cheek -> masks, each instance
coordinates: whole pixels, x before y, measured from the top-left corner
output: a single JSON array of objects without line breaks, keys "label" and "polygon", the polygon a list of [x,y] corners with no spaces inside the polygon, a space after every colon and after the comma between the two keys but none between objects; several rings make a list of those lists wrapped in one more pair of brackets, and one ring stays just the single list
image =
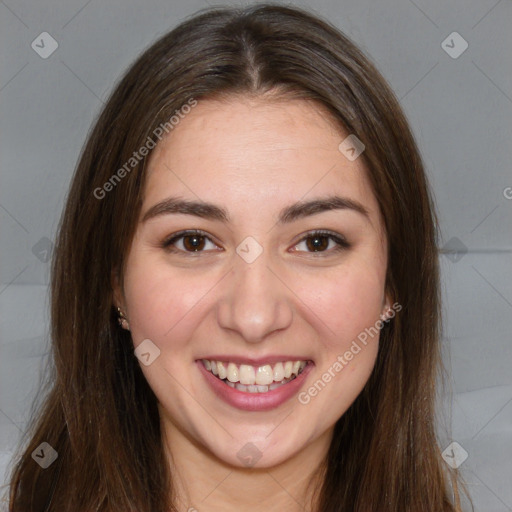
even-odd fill
[{"label": "cheek", "polygon": [[375,269],[353,267],[344,269],[329,277],[325,277],[320,281],[313,279],[301,280],[302,284],[299,295],[317,319],[317,324],[320,320],[329,334],[328,339],[332,340],[332,344],[338,344],[342,341],[353,339],[368,326],[374,325],[382,311],[382,306],[384,294],[384,274]]},{"label": "cheek", "polygon": [[[373,370],[378,352],[380,330],[374,328],[382,313],[385,277],[385,267],[357,265],[346,265],[343,271],[339,271],[329,279],[322,282],[324,286],[317,286],[317,292],[311,295],[307,304],[310,310],[309,324],[316,326],[316,335],[320,335],[322,341],[317,352],[317,367],[315,377],[299,396],[299,402],[308,407],[309,414],[321,416],[319,431],[331,425],[344,414],[365,386]],[[308,286],[305,282],[301,296],[307,297]]]},{"label": "cheek", "polygon": [[129,312],[130,326],[135,343],[139,339],[149,338],[160,344],[165,344],[167,339],[172,335],[172,339],[179,339],[176,334],[186,328],[202,298],[206,296],[211,286],[207,279],[196,279],[187,273],[181,272],[172,272],[157,262],[145,261],[134,259],[131,263],[131,270],[125,280],[125,293],[127,302],[130,306]]}]

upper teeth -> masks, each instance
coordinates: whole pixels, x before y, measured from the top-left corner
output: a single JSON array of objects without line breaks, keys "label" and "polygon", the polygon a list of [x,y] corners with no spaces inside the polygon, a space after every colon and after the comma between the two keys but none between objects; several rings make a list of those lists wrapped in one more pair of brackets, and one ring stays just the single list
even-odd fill
[{"label": "upper teeth", "polygon": [[274,365],[267,364],[262,366],[256,367],[244,364],[238,365],[232,362],[226,362],[202,359],[202,361],[206,369],[221,379],[226,379],[230,382],[234,383],[239,382],[244,385],[269,385],[275,382],[279,382],[292,376],[292,374],[298,376],[307,364],[307,361],[293,361],[279,362]]}]

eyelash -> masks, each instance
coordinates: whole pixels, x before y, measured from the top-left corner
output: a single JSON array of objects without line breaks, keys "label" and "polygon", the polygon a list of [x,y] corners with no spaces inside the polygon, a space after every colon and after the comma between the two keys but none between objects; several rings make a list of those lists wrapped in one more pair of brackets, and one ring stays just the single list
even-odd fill
[{"label": "eyelash", "polygon": [[[332,240],[336,243],[337,247],[322,251],[305,251],[308,253],[317,256],[316,255],[337,253],[350,248],[351,244],[342,236],[334,232],[326,230],[316,230],[308,233],[294,245],[294,247],[307,240],[317,237],[326,237]],[[198,236],[206,238],[210,242],[214,243],[206,232],[199,230],[185,230],[173,234],[162,242],[161,247],[173,253],[183,253],[191,255],[199,254],[206,251],[185,251],[172,246],[179,240],[189,236]]]}]

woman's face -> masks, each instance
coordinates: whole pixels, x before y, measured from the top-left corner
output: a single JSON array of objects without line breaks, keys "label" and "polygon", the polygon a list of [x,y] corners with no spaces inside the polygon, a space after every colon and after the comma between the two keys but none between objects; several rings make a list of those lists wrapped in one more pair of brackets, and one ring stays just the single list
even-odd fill
[{"label": "woman's face", "polygon": [[128,319],[135,348],[141,344],[141,368],[157,398],[164,428],[170,437],[182,437],[233,466],[271,467],[292,457],[331,432],[334,425],[358,396],[372,372],[378,349],[378,335],[364,335],[365,329],[374,328],[385,309],[386,241],[377,201],[371,189],[361,157],[351,161],[337,147],[349,135],[334,127],[326,113],[307,101],[274,101],[233,97],[228,103],[202,99],[156,147],[150,158],[140,221],[127,258],[123,288],[114,283],[116,300]]}]

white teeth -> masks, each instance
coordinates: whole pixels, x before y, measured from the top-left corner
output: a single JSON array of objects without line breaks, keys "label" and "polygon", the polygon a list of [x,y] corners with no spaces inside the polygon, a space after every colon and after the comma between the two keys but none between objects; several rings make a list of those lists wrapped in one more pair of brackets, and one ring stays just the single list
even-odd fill
[{"label": "white teeth", "polygon": [[263,385],[244,385],[239,383],[235,383],[235,384],[225,380],[224,382],[231,387],[244,392],[256,394],[254,393],[266,393],[286,384],[297,377],[294,376],[289,379],[286,379],[281,382],[275,382],[269,386]]},{"label": "white teeth", "polygon": [[274,379],[273,376],[273,371],[271,365],[259,366],[256,373],[255,380],[256,384],[261,385],[268,385],[272,383]]},{"label": "white teeth", "polygon": [[307,365],[307,361],[302,360],[279,362],[273,365],[267,364],[257,367],[245,364],[237,365],[237,363],[202,359],[204,367],[209,371],[232,387],[249,392],[265,392],[273,389],[299,375]]},{"label": "white teeth", "polygon": [[236,364],[235,364],[231,362],[228,364],[227,371],[227,379],[232,383],[238,382],[239,380],[239,370]]},{"label": "white teeth", "polygon": [[227,374],[226,367],[225,369],[224,363],[218,361],[217,364],[218,377],[222,380],[226,378]]},{"label": "white teeth", "polygon": [[253,366],[242,364],[240,367],[239,374],[240,384],[246,385],[250,385],[255,383],[255,371],[253,367]]},{"label": "white teeth", "polygon": [[283,380],[285,377],[284,367],[282,363],[278,362],[274,367],[273,375],[273,379],[275,382],[279,382]]}]

